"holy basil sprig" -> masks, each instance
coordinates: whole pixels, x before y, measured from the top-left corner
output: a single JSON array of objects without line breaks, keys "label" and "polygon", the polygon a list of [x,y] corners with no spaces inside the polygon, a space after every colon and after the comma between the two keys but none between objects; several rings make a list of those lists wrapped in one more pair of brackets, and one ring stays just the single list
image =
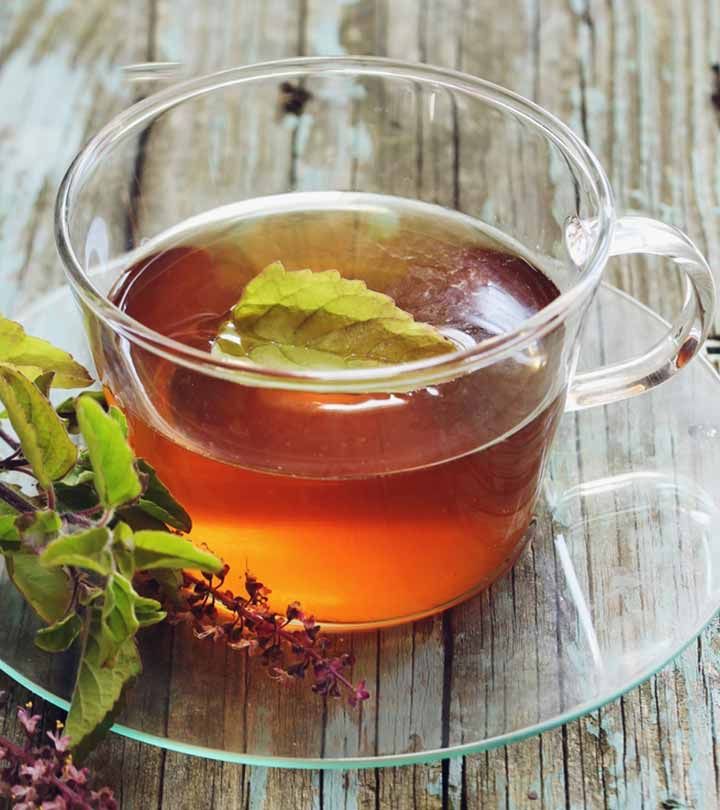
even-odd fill
[{"label": "holy basil sprig", "polygon": [[[8,447],[8,455],[0,461],[0,472],[8,473],[0,483],[0,548],[10,578],[45,625],[36,634],[36,645],[49,652],[61,652],[78,643],[80,659],[65,732],[76,754],[82,755],[111,722],[125,685],[139,674],[142,668],[135,638],[139,630],[162,621],[166,615],[160,602],[139,594],[132,580],[138,572],[191,568],[217,574],[224,566],[219,559],[165,528],[190,529],[190,517],[174,499],[147,462],[137,461],[128,443],[124,415],[114,407],[107,408],[101,395],[93,391],[65,401],[56,410],[46,396],[51,387],[79,387],[91,383],[90,375],[66,353],[37,338],[28,337],[19,325],[0,317],[0,399],[13,432],[0,427],[0,436]],[[18,484],[18,474],[35,481],[35,493]],[[86,447],[80,451],[69,432],[78,432]]]},{"label": "holy basil sprig", "polygon": [[79,663],[62,745],[81,757],[110,726],[125,687],[142,669],[136,641],[138,631],[167,619],[170,624],[189,624],[197,638],[222,642],[260,657],[271,677],[282,683],[307,677],[314,691],[323,698],[345,695],[354,707],[370,697],[363,680],[354,685],[347,675],[355,662],[351,654],[336,654],[312,616],[295,601],[279,614],[268,604],[269,589],[246,570],[245,595],[232,593],[223,586],[228,569],[218,558],[175,533],[191,531],[191,518],[175,499],[146,460],[136,458],[128,442],[128,430],[124,414],[107,403],[101,391],[87,391],[53,406],[48,397],[52,388],[86,387],[91,381],[89,373],[65,352],[38,338],[27,336],[19,325],[0,317],[0,401],[5,409],[0,418],[0,438],[8,448],[4,458],[0,454],[0,552],[12,581],[45,626],[37,631],[35,645],[51,654],[78,646]]}]

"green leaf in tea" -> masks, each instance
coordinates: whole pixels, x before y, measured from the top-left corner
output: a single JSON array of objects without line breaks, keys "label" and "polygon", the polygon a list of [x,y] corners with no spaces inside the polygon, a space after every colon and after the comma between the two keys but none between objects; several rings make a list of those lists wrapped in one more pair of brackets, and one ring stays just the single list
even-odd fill
[{"label": "green leaf in tea", "polygon": [[73,643],[80,633],[82,628],[82,621],[76,612],[72,612],[59,621],[38,631],[35,638],[35,644],[41,649],[48,652],[61,652],[67,650]]},{"label": "green leaf in tea", "polygon": [[188,513],[176,500],[158,477],[153,467],[147,461],[140,459],[137,464],[139,471],[148,477],[145,489],[138,503],[138,507],[148,514],[169,526],[183,532],[189,532],[192,527],[192,522]]},{"label": "green leaf in tea", "polygon": [[111,662],[106,659],[106,632],[98,609],[92,608],[83,640],[83,649],[66,725],[65,732],[70,738],[74,753],[80,758],[90,749],[96,738],[104,733],[112,720],[125,685],[140,674],[142,667],[135,640],[131,638],[125,641],[116,651]]},{"label": "green leaf in tea", "polygon": [[55,568],[63,566],[72,566],[95,572],[106,577],[113,571],[113,560],[111,550],[112,535],[108,528],[97,526],[78,533],[63,536],[49,543],[38,559],[45,568]]},{"label": "green leaf in tea", "polygon": [[11,365],[25,376],[32,380],[45,372],[53,372],[52,386],[59,388],[82,388],[87,386],[93,381],[87,370],[73,359],[70,354],[37,337],[28,336],[20,324],[0,316],[0,362]]},{"label": "green leaf in tea", "polygon": [[134,455],[126,439],[122,424],[114,417],[105,412],[101,405],[92,397],[81,396],[77,402],[76,409],[79,426],[86,443],[94,475],[94,485],[101,502],[106,508],[113,508],[132,501],[140,495],[142,489],[140,480],[134,464]]},{"label": "green leaf in tea", "polygon": [[197,547],[187,540],[168,532],[148,530],[141,530],[134,534],[136,570],[167,569],[174,569],[191,568],[210,573],[219,573],[223,568],[223,562],[214,555]]},{"label": "green leaf in tea", "polygon": [[41,564],[39,556],[22,550],[16,553],[5,553],[5,557],[8,573],[14,584],[41,619],[48,623],[56,622],[64,617],[72,599],[72,590],[69,576],[61,568],[47,568]]},{"label": "green leaf in tea", "polygon": [[0,363],[0,399],[4,404],[10,421],[21,445],[22,451],[42,487],[47,489],[53,481],[62,478],[76,462],[77,449],[70,439],[62,422],[49,402],[35,384],[13,367]]},{"label": "green leaf in tea", "polygon": [[345,279],[335,269],[316,273],[309,270],[287,271],[280,262],[274,262],[248,283],[239,302],[233,307],[230,320],[222,326],[213,346],[214,353],[242,357],[264,366],[295,369],[337,369],[379,366],[420,360],[454,351],[455,345],[430,325],[418,322],[408,313],[398,308],[389,296],[368,289],[364,281]]}]

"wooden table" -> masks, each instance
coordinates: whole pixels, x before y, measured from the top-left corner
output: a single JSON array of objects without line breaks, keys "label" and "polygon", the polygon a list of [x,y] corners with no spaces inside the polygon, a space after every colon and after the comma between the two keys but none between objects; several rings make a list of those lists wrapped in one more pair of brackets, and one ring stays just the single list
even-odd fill
[{"label": "wooden table", "polygon": [[[181,62],[185,74],[198,74],[233,65],[302,54],[370,53],[454,67],[510,87],[560,115],[588,142],[607,169],[621,208],[642,211],[687,229],[716,267],[720,264],[720,113],[710,102],[714,79],[711,64],[720,60],[720,4],[712,0],[622,1],[566,0],[343,0],[206,0],[6,0],[0,6],[0,152],[4,174],[0,194],[0,310],[8,312],[25,304],[37,288],[59,284],[62,276],[52,236],[52,202],[63,171],[82,143],[104,122],[150,88],[132,80],[123,66],[151,61]],[[623,698],[582,719],[519,744],[437,766],[420,766],[349,774],[268,770],[195,759],[111,736],[93,756],[93,765],[116,790],[124,810],[135,808],[405,808],[712,808],[720,806],[720,750],[715,732],[720,719],[720,648],[716,622],[671,666]],[[677,285],[672,275],[642,273],[642,260],[612,262],[608,278],[667,315],[677,306]],[[11,702],[24,702],[28,695],[2,677],[0,687],[11,689]],[[0,732],[13,732],[13,714],[0,711]]]}]

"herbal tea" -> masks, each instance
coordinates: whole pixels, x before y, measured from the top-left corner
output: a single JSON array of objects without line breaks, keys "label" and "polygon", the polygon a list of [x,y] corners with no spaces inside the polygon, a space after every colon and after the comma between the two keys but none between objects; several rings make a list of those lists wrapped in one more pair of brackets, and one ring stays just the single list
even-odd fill
[{"label": "herbal tea", "polygon": [[[106,345],[95,354],[106,384],[127,414],[136,453],[147,458],[194,519],[193,536],[224,558],[236,574],[229,586],[237,589],[246,567],[272,586],[271,604],[280,609],[297,598],[323,622],[356,623],[392,621],[432,612],[488,585],[515,561],[530,522],[544,462],[565,397],[557,383],[559,328],[499,363],[476,367],[440,384],[374,393],[316,393],[281,382],[281,387],[250,385],[188,369],[135,346],[119,351]],[[197,349],[211,350],[241,300],[268,266],[278,262],[292,280],[305,267],[319,274],[334,268],[361,295],[383,293],[420,335],[461,350],[513,329],[560,294],[552,280],[473,221],[431,205],[372,195],[292,194],[216,210],[155,240],[116,285],[111,298],[124,312],[160,333]],[[312,366],[312,353],[291,360]]]}]

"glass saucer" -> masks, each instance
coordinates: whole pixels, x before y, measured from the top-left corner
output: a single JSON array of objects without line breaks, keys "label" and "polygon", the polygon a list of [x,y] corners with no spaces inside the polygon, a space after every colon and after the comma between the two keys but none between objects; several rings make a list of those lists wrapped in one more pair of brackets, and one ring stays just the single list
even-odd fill
[{"label": "glass saucer", "polygon": [[[148,629],[142,636],[143,675],[132,689],[114,731],[163,748],[234,762],[298,768],[344,768],[400,765],[475,752],[525,738],[589,712],[647,679],[692,641],[720,607],[720,379],[705,359],[696,361],[668,384],[629,401],[563,417],[529,546],[512,571],[486,592],[438,616],[398,628],[346,635],[340,642],[356,656],[353,679],[365,678],[373,696],[357,711],[342,701],[323,701],[301,682],[285,688],[270,680],[258,661],[214,643],[195,639],[187,627]],[[34,648],[32,638],[38,624],[1,571],[0,576],[0,668],[34,692],[66,708],[75,666],[72,654],[52,657]],[[607,286],[598,293],[584,339],[584,361],[588,366],[626,356],[665,333],[665,324],[636,301]],[[84,337],[68,291],[60,290],[26,313],[23,320],[30,332],[43,335],[87,360]]]}]

